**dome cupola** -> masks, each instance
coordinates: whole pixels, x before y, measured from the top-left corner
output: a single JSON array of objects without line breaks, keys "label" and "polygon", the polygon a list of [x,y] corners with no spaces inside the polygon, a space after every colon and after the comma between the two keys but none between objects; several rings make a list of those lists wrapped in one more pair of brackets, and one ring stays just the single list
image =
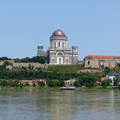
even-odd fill
[{"label": "dome cupola", "polygon": [[65,34],[62,30],[58,29],[54,31],[53,34],[55,36],[65,36]]},{"label": "dome cupola", "polygon": [[67,37],[63,31],[59,29],[55,30],[52,34],[51,38],[54,38],[52,39],[57,38],[61,38],[66,39]]}]

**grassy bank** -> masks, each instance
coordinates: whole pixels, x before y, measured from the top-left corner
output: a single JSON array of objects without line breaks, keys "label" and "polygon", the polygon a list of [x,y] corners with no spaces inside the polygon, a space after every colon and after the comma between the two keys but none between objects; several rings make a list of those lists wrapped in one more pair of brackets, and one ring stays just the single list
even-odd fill
[{"label": "grassy bank", "polygon": [[25,86],[21,88],[19,87],[0,87],[0,90],[49,90],[53,91],[56,90],[60,90],[60,88],[58,87],[33,87],[29,86]]},{"label": "grassy bank", "polygon": [[104,87],[98,88],[99,87],[89,88],[84,88],[81,87],[77,88],[77,90],[86,91],[91,91],[102,90],[106,90],[119,89],[117,88],[110,87],[102,88]]},{"label": "grassy bank", "polygon": [[[5,90],[17,90],[15,91],[23,90],[27,90],[25,91],[30,90],[42,90],[53,91],[57,91],[58,90],[59,92],[60,88],[61,87],[35,87],[25,86],[21,88],[19,87],[0,87],[0,91]],[[101,87],[101,88],[96,87],[92,88],[87,88],[80,87],[76,88],[76,90],[81,91],[91,91],[102,90],[106,90],[119,89],[117,88],[109,87],[105,88]]]}]

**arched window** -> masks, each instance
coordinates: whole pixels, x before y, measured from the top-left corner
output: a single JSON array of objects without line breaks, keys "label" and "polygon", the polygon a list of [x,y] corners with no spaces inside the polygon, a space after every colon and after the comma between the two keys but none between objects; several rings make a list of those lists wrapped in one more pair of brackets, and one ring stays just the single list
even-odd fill
[{"label": "arched window", "polygon": [[59,49],[61,46],[60,41],[58,44]]},{"label": "arched window", "polygon": [[60,56],[63,56],[63,54],[61,52],[56,55]]},{"label": "arched window", "polygon": [[69,61],[70,60],[66,59],[66,63],[69,63]]},{"label": "arched window", "polygon": [[88,65],[90,65],[90,61],[88,61]]},{"label": "arched window", "polygon": [[61,64],[61,58],[59,58],[59,64]]}]

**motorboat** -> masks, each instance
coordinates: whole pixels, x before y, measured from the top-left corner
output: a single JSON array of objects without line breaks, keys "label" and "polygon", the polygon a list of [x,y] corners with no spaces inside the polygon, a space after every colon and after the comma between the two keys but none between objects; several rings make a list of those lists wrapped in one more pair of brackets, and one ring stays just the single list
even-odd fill
[{"label": "motorboat", "polygon": [[77,88],[73,87],[61,87],[60,90],[75,90]]}]

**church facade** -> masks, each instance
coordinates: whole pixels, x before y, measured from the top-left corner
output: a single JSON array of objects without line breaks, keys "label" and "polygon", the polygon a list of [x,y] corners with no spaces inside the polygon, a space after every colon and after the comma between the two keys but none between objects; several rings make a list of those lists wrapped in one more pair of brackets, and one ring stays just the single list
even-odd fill
[{"label": "church facade", "polygon": [[77,64],[78,62],[78,47],[76,46],[72,46],[71,50],[70,48],[68,48],[67,44],[68,46],[68,39],[64,32],[62,30],[58,29],[56,30],[52,33],[52,34],[50,38],[50,47],[47,52],[48,63],[52,65],[64,65],[73,64]]}]

